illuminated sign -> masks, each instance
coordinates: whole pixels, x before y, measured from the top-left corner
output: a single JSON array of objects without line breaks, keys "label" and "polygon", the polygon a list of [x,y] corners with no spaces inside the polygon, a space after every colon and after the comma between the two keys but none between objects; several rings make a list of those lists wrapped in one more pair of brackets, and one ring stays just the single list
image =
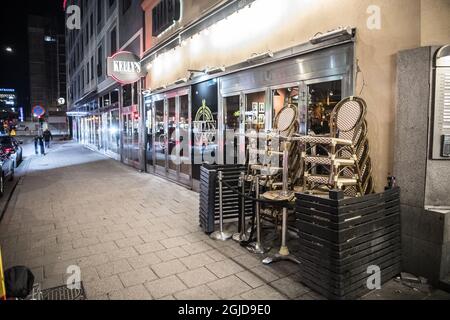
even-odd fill
[{"label": "illuminated sign", "polygon": [[140,78],[145,76],[147,74],[142,70],[141,63],[139,57],[130,52],[121,51],[108,58],[107,65],[107,72],[108,76],[113,78],[116,81],[122,84],[128,84],[133,83],[139,80]]},{"label": "illuminated sign", "polygon": [[207,100],[203,99],[202,104],[197,113],[193,122],[194,130],[193,130],[195,138],[195,144],[199,146],[208,145],[213,142],[216,134],[217,134],[216,127],[216,122],[210,108],[206,105],[206,101]]},{"label": "illuminated sign", "polygon": [[25,118],[24,113],[24,108],[22,107],[20,107],[19,112],[19,118],[20,122],[24,122]]},{"label": "illuminated sign", "polygon": [[158,5],[153,8],[152,13],[152,35],[155,37],[159,35],[169,28],[173,23],[181,18],[181,0],[161,0]]},{"label": "illuminated sign", "polygon": [[46,112],[46,110],[42,107],[38,105],[38,106],[33,107],[32,112],[33,116],[39,118],[43,116]]}]

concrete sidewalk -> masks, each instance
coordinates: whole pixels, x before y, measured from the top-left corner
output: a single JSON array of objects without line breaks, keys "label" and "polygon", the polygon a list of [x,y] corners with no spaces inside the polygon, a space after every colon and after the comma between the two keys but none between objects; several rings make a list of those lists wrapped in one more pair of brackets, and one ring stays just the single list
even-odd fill
[{"label": "concrete sidewalk", "polygon": [[[83,282],[89,299],[309,299],[324,299],[300,283],[297,266],[287,262],[278,263],[272,266],[263,266],[260,258],[251,254],[232,241],[222,243],[213,241],[198,228],[198,194],[154,176],[141,173],[74,143],[56,143],[46,157],[33,157],[21,183],[15,192],[0,228],[0,240],[6,268],[16,265],[24,265],[31,268],[37,279],[46,288],[64,285],[67,277],[67,267],[75,265],[81,268]],[[444,293],[435,291],[423,292],[417,291],[393,281],[389,286],[366,297],[372,299],[400,299],[449,298]]]}]

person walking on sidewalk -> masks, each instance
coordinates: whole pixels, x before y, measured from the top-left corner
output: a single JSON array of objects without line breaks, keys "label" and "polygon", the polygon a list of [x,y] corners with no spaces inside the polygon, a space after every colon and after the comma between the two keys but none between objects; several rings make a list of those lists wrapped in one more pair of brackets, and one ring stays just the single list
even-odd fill
[{"label": "person walking on sidewalk", "polygon": [[40,154],[45,156],[45,152],[44,139],[42,135],[39,135],[34,138],[35,150],[35,154],[38,155]]},{"label": "person walking on sidewalk", "polygon": [[50,141],[54,139],[53,138],[51,131],[48,129],[46,129],[43,134],[43,136],[45,143],[45,148],[49,149],[50,147]]}]

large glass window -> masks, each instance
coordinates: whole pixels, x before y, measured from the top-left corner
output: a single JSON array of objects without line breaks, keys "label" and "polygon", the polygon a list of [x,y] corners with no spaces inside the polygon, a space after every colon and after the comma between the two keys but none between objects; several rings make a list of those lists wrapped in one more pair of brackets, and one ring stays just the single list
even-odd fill
[{"label": "large glass window", "polygon": [[100,24],[102,20],[103,10],[103,5],[102,7],[103,0],[97,0],[97,24]]},{"label": "large glass window", "polygon": [[92,56],[91,59],[91,80],[95,79],[94,78],[94,56]]},{"label": "large glass window", "polygon": [[342,83],[339,79],[338,81],[322,82],[323,83],[312,84],[308,86],[308,120],[309,133],[316,134],[326,134],[330,133],[330,116],[335,106],[342,98]]},{"label": "large glass window", "polygon": [[114,110],[112,111],[111,112],[111,122],[109,130],[110,135],[109,148],[110,151],[117,154],[119,153],[120,144],[119,123],[120,121],[119,110]]},{"label": "large glass window", "polygon": [[110,106],[111,105],[110,96],[108,93],[107,95],[103,96],[103,105],[105,108]]},{"label": "large glass window", "polygon": [[103,97],[99,97],[99,107],[102,108],[104,107],[103,102],[103,100],[104,102]]},{"label": "large glass window", "polygon": [[176,133],[176,125],[177,127],[176,118],[176,99],[171,97],[168,101],[168,161],[168,166],[170,170],[177,171],[177,163],[178,161],[176,151],[177,142]]},{"label": "large glass window", "polygon": [[246,126],[246,131],[256,130],[257,131],[264,130],[265,126],[265,109],[266,105],[265,96],[265,91],[253,93],[246,95],[246,105],[247,105],[245,117],[246,121],[245,120]]},{"label": "large glass window", "polygon": [[138,103],[138,83],[136,82],[132,85],[133,91],[132,90],[133,98],[133,105],[137,105]]},{"label": "large glass window", "polygon": [[117,50],[117,32],[115,27],[110,33],[110,54],[113,55]]},{"label": "large glass window", "polygon": [[130,0],[122,0],[122,14],[125,14],[131,6],[131,2],[133,1]]},{"label": "large glass window", "polygon": [[164,167],[165,169],[166,163],[166,148],[165,144],[166,134],[165,130],[164,111],[164,101],[156,101],[155,104],[155,145],[156,165],[160,167]]},{"label": "large glass window", "polygon": [[99,116],[95,116],[94,119],[94,135],[95,133],[94,139],[94,143],[97,148],[98,149],[100,150],[102,146],[101,143],[101,117]]},{"label": "large glass window", "polygon": [[130,115],[132,124],[132,151],[131,158],[134,162],[139,163],[139,114],[137,113],[132,113],[134,114]]},{"label": "large glass window", "polygon": [[146,151],[147,165],[149,166],[153,166],[153,136],[154,132],[153,123],[153,112],[152,105],[150,101],[149,101],[145,103],[146,115],[146,125],[147,145]]},{"label": "large glass window", "polygon": [[[265,101],[266,92],[262,90],[261,92],[257,92],[246,95],[246,102],[245,125],[246,134],[251,134],[258,133],[265,130],[266,118],[265,112],[266,106],[266,99]],[[261,141],[257,139],[246,136],[245,141],[246,158],[249,163],[254,163],[258,162],[259,158],[258,150],[261,146],[260,145]],[[252,147],[247,148],[248,144]]]},{"label": "large glass window", "polygon": [[299,106],[299,86],[284,88],[273,90],[273,119],[275,119],[280,111],[289,104],[294,105],[298,108]]},{"label": "large glass window", "polygon": [[127,107],[132,105],[132,88],[131,84],[130,84],[123,86],[123,106],[126,107]]},{"label": "large glass window", "polygon": [[97,62],[97,75],[99,78],[103,76],[103,58],[104,60],[103,53],[103,48],[101,45],[98,49]]},{"label": "large glass window", "polygon": [[234,96],[225,98],[225,110],[226,114],[225,119],[225,127],[224,156],[226,164],[237,164],[239,157],[238,143],[239,139],[241,117],[240,106],[240,96]]},{"label": "large glass window", "polygon": [[189,145],[189,127],[190,123],[189,106],[189,95],[185,95],[180,97],[180,116],[179,122],[180,138],[179,136],[181,149],[180,152],[180,160],[181,162],[180,167],[180,171],[182,174],[190,176],[191,172]]},{"label": "large glass window", "polygon": [[90,37],[94,36],[93,35],[94,29],[94,17],[93,13],[91,13],[90,18]]},{"label": "large glass window", "polygon": [[119,92],[117,88],[116,90],[112,91],[111,94],[111,105],[115,105],[119,103]]}]

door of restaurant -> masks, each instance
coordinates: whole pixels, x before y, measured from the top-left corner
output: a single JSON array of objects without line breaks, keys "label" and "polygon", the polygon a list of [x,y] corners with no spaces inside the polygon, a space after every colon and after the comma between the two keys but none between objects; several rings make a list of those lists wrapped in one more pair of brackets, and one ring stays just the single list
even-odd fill
[{"label": "door of restaurant", "polygon": [[302,81],[264,88],[247,92],[236,93],[223,97],[224,128],[225,132],[223,156],[226,164],[244,163],[249,160],[257,161],[257,159],[249,159],[248,148],[249,138],[258,132],[262,133],[273,130],[275,124],[273,123],[281,109],[289,104],[296,106],[298,113],[298,134],[304,135],[309,134],[326,134],[330,132],[329,121],[330,116],[335,106],[344,96],[343,94],[350,94],[344,84],[342,75]]},{"label": "door of restaurant", "polygon": [[224,164],[244,164],[248,158],[248,152],[249,136],[253,136],[257,133],[265,132],[268,128],[266,123],[271,120],[267,116],[267,106],[270,105],[268,88],[238,93],[223,97],[224,130],[225,128],[223,157],[224,156]]},{"label": "door of restaurant", "polygon": [[301,85],[302,94],[305,98],[302,106],[305,111],[306,109],[306,126],[305,130],[307,134],[322,135],[330,133],[330,117],[333,110],[338,103],[344,98],[352,94],[346,91],[347,90],[343,84],[343,77],[341,76],[322,78],[306,81]]},{"label": "door of restaurant", "polygon": [[190,109],[190,89],[183,90],[156,97],[153,103],[147,103],[146,106],[147,117],[153,117],[152,121],[147,118],[147,171],[163,176],[187,186],[191,186],[192,182],[191,164],[190,137],[191,110]]},{"label": "door of restaurant", "polygon": [[[120,114],[121,124],[121,158],[122,162],[135,168],[141,170],[140,159],[140,144],[139,146],[140,138],[140,114],[138,105],[139,103],[139,97],[138,82],[122,86],[120,91],[121,95],[120,102],[122,106]],[[111,93],[111,100],[115,99]]]},{"label": "door of restaurant", "polygon": [[139,153],[139,114],[137,110],[137,105],[129,108],[124,108],[122,115],[122,122],[123,126],[122,133],[122,161],[127,164],[132,166],[138,169],[140,168]]}]

